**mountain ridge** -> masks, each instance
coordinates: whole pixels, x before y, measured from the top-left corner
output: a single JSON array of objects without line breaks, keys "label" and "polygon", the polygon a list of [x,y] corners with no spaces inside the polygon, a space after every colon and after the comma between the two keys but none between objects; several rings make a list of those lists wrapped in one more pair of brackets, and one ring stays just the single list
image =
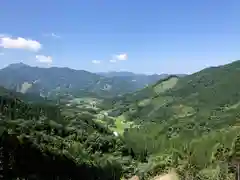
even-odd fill
[{"label": "mountain ridge", "polygon": [[[125,96],[121,97],[121,103],[119,100],[116,109],[122,107],[124,111],[123,113],[127,119],[138,122],[146,122],[151,121],[161,123],[161,121],[166,122],[174,121],[177,123],[181,118],[181,122],[188,122],[195,119],[198,124],[202,117],[202,121],[209,118],[215,118],[215,115],[222,115],[222,123],[227,123],[234,125],[239,120],[234,116],[238,117],[237,113],[240,96],[240,85],[236,77],[240,76],[240,61],[235,61],[235,62],[221,66],[207,68],[193,74],[179,78],[176,76],[171,76],[167,78],[159,80],[156,84],[153,85]],[[211,121],[207,123],[211,127]],[[232,119],[228,122],[225,119]],[[225,93],[224,96],[220,95]]]},{"label": "mountain ridge", "polygon": [[134,75],[133,77],[127,76],[124,77],[120,76],[105,76],[83,70],[79,70],[71,69],[67,67],[47,67],[49,68],[34,67],[21,63],[15,63],[8,66],[0,70],[0,85],[8,89],[16,90],[22,92],[32,92],[44,95],[44,96],[55,95],[60,93],[81,94],[81,91],[85,91],[94,93],[101,96],[109,96],[107,95],[115,96],[126,93],[135,91],[137,89],[142,88],[148,84],[152,84],[162,77],[160,76]]},{"label": "mountain ridge", "polygon": [[[8,170],[17,177],[29,177],[34,174],[37,178],[44,176],[50,179],[62,178],[62,173],[66,174],[65,179],[78,179],[83,174],[87,174],[87,179],[128,179],[132,176],[147,179],[173,169],[181,179],[197,179],[201,180],[210,179],[215,180],[220,178],[232,180],[235,172],[230,163],[237,159],[239,154],[240,130],[240,84],[238,78],[240,74],[240,60],[236,62],[217,67],[210,67],[190,75],[183,77],[172,75],[136,91],[108,99],[109,107],[101,108],[107,102],[94,97],[90,98],[75,98],[55,106],[50,106],[45,104],[25,103],[21,101],[15,101],[15,95],[12,99],[7,89],[2,89],[0,112],[3,116],[0,125],[0,132],[4,129],[3,144],[0,149],[8,152],[8,140],[15,139],[15,141],[9,141],[17,148],[11,148],[12,161]],[[4,162],[8,158],[0,156],[0,160]],[[61,172],[55,171],[52,167],[60,168]],[[114,111],[119,111],[119,114],[110,114]],[[36,150],[39,158],[34,157]],[[29,94],[24,94],[16,93],[16,96]]]}]

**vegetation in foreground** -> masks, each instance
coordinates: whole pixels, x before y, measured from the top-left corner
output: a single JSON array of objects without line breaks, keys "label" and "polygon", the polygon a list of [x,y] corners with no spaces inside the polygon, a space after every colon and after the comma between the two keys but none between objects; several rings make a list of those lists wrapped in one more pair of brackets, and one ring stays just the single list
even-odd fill
[{"label": "vegetation in foreground", "polygon": [[[8,179],[103,179],[113,179],[128,178],[136,174],[143,179],[150,179],[154,176],[167,172],[172,169],[176,171],[180,179],[219,180],[234,179],[236,170],[235,165],[240,161],[239,110],[239,94],[240,86],[238,82],[240,62],[237,61],[231,64],[215,68],[209,68],[189,76],[180,78],[173,76],[160,81],[154,85],[145,88],[132,94],[107,100],[93,104],[86,101],[78,103],[53,105],[49,103],[28,103],[13,96],[2,93],[0,100],[1,124],[1,166],[3,178]],[[119,131],[117,136],[114,131]]]}]

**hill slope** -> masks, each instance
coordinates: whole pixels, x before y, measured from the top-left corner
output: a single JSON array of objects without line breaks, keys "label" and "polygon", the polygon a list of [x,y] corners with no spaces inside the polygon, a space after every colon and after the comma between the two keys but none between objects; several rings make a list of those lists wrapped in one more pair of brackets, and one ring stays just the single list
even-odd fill
[{"label": "hill slope", "polygon": [[[123,96],[120,100],[132,110],[130,111],[124,114],[130,118],[134,116],[145,121],[151,121],[158,122],[171,120],[172,121],[179,120],[183,121],[190,119],[195,120],[195,122],[206,121],[209,119],[210,124],[212,119],[219,117],[224,119],[228,118],[228,123],[233,125],[237,122],[236,114],[238,110],[240,101],[240,83],[237,81],[240,74],[240,61],[238,61],[223,66],[208,68],[191,75],[179,78],[174,76],[171,76],[165,79],[161,80],[155,84],[133,93]],[[219,120],[219,124],[223,121]],[[137,121],[134,118],[132,120]]]},{"label": "hill slope", "polygon": [[[123,134],[127,145],[140,159],[144,160],[144,155],[148,157],[147,167],[152,166],[162,166],[157,158],[162,158],[169,155],[172,159],[175,151],[182,152],[188,151],[193,155],[194,165],[196,173],[205,173],[205,169],[216,168],[215,164],[211,164],[216,151],[226,151],[227,154],[222,154],[221,158],[226,158],[232,143],[234,139],[239,132],[240,118],[240,85],[238,78],[240,75],[240,60],[233,63],[217,67],[211,67],[188,76],[182,77],[171,76],[141,90],[125,95],[114,100],[111,106],[106,100],[104,106],[112,109],[108,114],[121,117],[125,123],[132,122],[132,126],[126,128]],[[226,159],[222,162],[228,162]]]},{"label": "hill slope", "polygon": [[0,96],[7,97],[16,98],[24,101],[30,103],[47,103],[56,104],[56,102],[52,101],[48,101],[44,98],[35,93],[27,93],[29,92],[25,93],[17,92],[16,91],[7,89],[1,86],[0,87]]},{"label": "hill slope", "polygon": [[[239,123],[240,99],[239,95],[240,87],[238,80],[240,65],[240,60],[233,63],[218,67],[208,68],[194,74],[184,77],[171,76],[161,80],[156,83],[141,90],[111,99],[106,99],[100,107],[96,99],[92,100],[86,98],[84,103],[83,98],[75,99],[59,106],[30,104],[4,96],[0,98],[1,128],[5,130],[1,139],[1,143],[0,154],[4,149],[5,156],[10,157],[7,153],[11,149],[15,150],[10,152],[14,157],[6,159],[15,159],[10,163],[11,167],[3,167],[13,173],[18,177],[29,177],[33,175],[36,177],[54,179],[61,177],[63,179],[78,179],[80,175],[86,173],[86,179],[120,179],[120,177],[128,177],[134,173],[146,179],[165,172],[174,169],[181,179],[197,179],[201,180],[210,179],[214,180],[221,179],[227,179],[232,180],[234,169],[231,163],[239,159],[240,130]],[[114,131],[120,131],[117,136]],[[57,167],[56,170],[50,167]],[[14,142],[18,142],[13,147]]]},{"label": "hill slope", "polygon": [[102,179],[120,179],[123,173],[122,163],[130,164],[128,153],[125,153],[125,160],[123,159],[122,152],[125,148],[121,139],[114,136],[112,131],[93,120],[97,114],[98,110],[93,108],[64,106],[66,105],[57,106],[44,103],[32,103],[30,104],[19,99],[18,93],[13,94],[4,89],[0,92],[0,162],[0,177],[4,179],[76,179],[76,180],[84,174],[84,178],[89,180]]},{"label": "hill slope", "polygon": [[46,96],[55,96],[59,94],[69,94],[77,96],[86,95],[112,96],[132,92],[140,88],[142,88],[147,84],[155,82],[162,77],[158,76],[148,77],[144,79],[138,78],[137,82],[133,81],[133,77],[128,77],[114,76],[108,77],[93,73],[88,72],[83,70],[76,70],[68,68],[56,68],[58,67],[46,68],[33,67],[20,63],[12,64],[5,68],[0,70],[0,85],[6,87],[4,88],[13,89],[23,93],[32,92]]}]

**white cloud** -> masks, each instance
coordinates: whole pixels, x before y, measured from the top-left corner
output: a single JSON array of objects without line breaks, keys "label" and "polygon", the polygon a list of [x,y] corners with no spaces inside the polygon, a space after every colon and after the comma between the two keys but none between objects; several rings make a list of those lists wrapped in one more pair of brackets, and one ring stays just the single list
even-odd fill
[{"label": "white cloud", "polygon": [[37,61],[42,63],[51,64],[52,62],[53,61],[51,56],[37,55],[36,56]]},{"label": "white cloud", "polygon": [[101,62],[98,60],[92,60],[92,63],[96,64],[100,64]]},{"label": "white cloud", "polygon": [[114,59],[113,59],[108,62],[115,63],[118,61]]},{"label": "white cloud", "polygon": [[33,51],[37,51],[40,50],[42,45],[37,41],[29,39],[21,38],[23,37],[12,38],[8,36],[2,34],[0,37],[0,47],[1,47],[9,49],[24,49]]},{"label": "white cloud", "polygon": [[116,59],[120,61],[123,61],[128,59],[128,55],[125,53],[121,54],[115,55]]},{"label": "white cloud", "polygon": [[0,36],[0,38],[5,37],[10,37],[10,35],[5,34],[1,33]]},{"label": "white cloud", "polygon": [[51,37],[60,38],[60,36],[55,34],[55,33],[50,34],[53,36]]},{"label": "white cloud", "polygon": [[50,37],[48,36],[55,38],[60,38],[60,36],[54,33],[49,33],[47,34],[42,34],[45,36]]}]

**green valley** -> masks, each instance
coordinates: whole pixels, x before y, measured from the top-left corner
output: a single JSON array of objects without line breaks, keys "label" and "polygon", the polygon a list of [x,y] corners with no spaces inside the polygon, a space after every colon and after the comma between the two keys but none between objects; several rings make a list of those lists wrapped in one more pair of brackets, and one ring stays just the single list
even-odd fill
[{"label": "green valley", "polygon": [[[1,134],[0,161],[2,177],[6,179],[60,179],[113,180],[128,179],[136,175],[139,179],[150,180],[156,176],[174,171],[179,180],[191,179],[206,180],[233,180],[237,171],[234,165],[238,162],[240,137],[240,84],[238,80],[240,73],[240,60],[235,62],[221,66],[208,68],[187,76],[180,76],[172,75],[159,79],[157,82],[138,89],[130,84],[111,76],[104,79],[104,83],[111,82],[112,91],[101,91],[102,86],[95,86],[91,81],[100,77],[96,74],[88,74],[88,83],[82,76],[81,83],[87,84],[82,93],[64,90],[62,94],[53,98],[41,97],[38,93],[42,87],[49,88],[53,94],[52,88],[44,79],[39,69],[33,77],[42,76],[41,88],[36,86],[27,84],[22,81],[21,92],[2,88],[0,92],[0,107],[1,119],[0,126]],[[54,88],[57,83],[63,84],[70,81],[74,87],[74,80],[61,80],[57,78],[58,82],[54,82]],[[65,77],[72,78],[68,73],[81,73],[64,69],[64,73],[69,71]],[[19,79],[13,77],[8,82],[18,84]],[[129,86],[122,91],[122,87]],[[59,92],[63,91],[60,87]]]}]

